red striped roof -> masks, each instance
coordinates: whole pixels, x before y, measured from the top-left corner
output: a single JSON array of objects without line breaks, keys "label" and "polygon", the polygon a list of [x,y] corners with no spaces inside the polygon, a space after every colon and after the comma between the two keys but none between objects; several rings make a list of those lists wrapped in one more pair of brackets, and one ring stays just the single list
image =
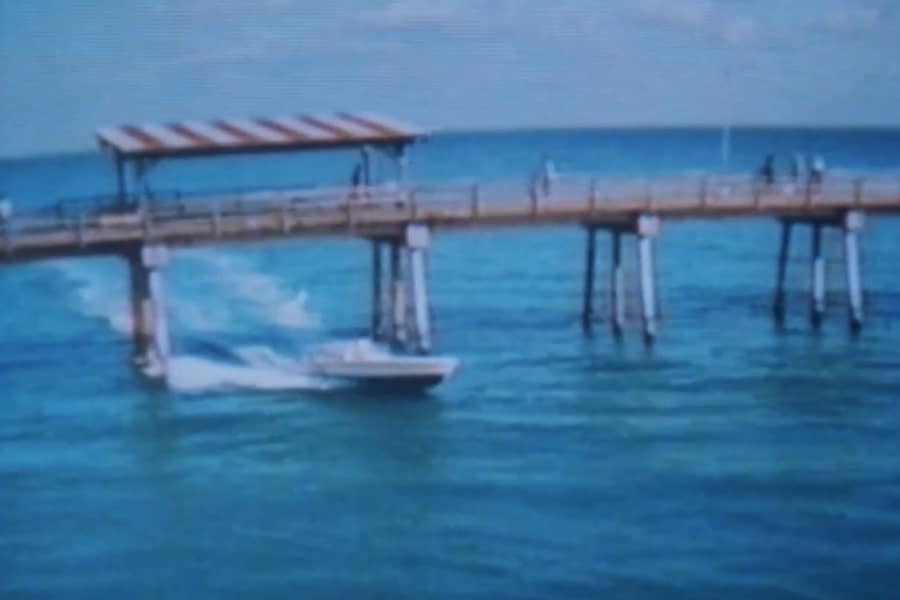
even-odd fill
[{"label": "red striped roof", "polygon": [[405,144],[425,135],[422,130],[387,118],[366,113],[350,113],[341,112],[331,115],[296,115],[273,118],[233,119],[128,125],[101,129],[96,133],[100,146],[123,156],[150,157],[287,150],[291,149],[339,147],[344,146]]}]

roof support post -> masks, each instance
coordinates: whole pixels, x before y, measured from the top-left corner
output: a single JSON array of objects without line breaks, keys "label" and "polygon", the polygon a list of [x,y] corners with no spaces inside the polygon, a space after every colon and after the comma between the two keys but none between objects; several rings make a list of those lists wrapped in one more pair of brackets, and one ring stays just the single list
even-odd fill
[{"label": "roof support post", "polygon": [[367,188],[371,186],[372,180],[372,155],[371,148],[367,145],[360,147],[360,151],[362,166],[362,177],[364,186]]},{"label": "roof support post", "polygon": [[407,184],[409,159],[406,150],[406,146],[402,144],[398,144],[396,147],[395,161],[396,159],[397,181],[400,186]]},{"label": "roof support post", "polygon": [[124,158],[117,152],[114,159],[116,175],[116,181],[117,203],[121,206],[126,205],[127,191],[125,173]]},{"label": "roof support post", "polygon": [[145,170],[144,169],[144,160],[141,158],[137,158],[132,162],[133,166],[133,181],[139,209],[143,212],[149,211],[149,199],[147,196],[144,181]]}]

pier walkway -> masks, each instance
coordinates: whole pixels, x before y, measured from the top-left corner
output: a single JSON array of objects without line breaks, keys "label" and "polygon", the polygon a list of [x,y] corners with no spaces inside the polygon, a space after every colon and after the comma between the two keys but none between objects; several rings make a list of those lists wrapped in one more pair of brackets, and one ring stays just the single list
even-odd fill
[{"label": "pier walkway", "polygon": [[573,224],[610,228],[627,227],[641,214],[652,214],[662,219],[705,219],[752,216],[768,216],[783,219],[839,219],[848,209],[874,213],[900,213],[900,178],[833,177],[816,187],[779,182],[767,186],[749,177],[682,177],[653,180],[594,178],[586,176],[561,176],[544,195],[524,181],[436,184],[301,190],[276,190],[183,196],[178,194],[158,195],[148,202],[136,197],[107,196],[62,203],[30,213],[17,214],[0,226],[0,264],[54,258],[127,252],[136,244],[163,244],[171,247],[316,236],[399,237],[410,222],[436,229]]}]

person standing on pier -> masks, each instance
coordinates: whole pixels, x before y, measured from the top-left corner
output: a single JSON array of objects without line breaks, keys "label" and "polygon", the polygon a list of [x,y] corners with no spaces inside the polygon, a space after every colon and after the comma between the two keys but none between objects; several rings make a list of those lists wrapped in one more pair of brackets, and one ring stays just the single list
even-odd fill
[{"label": "person standing on pier", "polygon": [[558,179],[558,176],[554,162],[548,158],[546,156],[542,162],[540,178],[540,184],[542,195],[546,198],[550,198],[553,183]]},{"label": "person standing on pier", "polygon": [[803,155],[800,153],[794,153],[791,158],[790,169],[790,181],[785,187],[786,192],[790,195],[795,195],[801,188],[802,182],[806,175],[806,162]]},{"label": "person standing on pier", "polygon": [[794,153],[791,162],[791,178],[794,183],[799,183],[805,172],[806,171],[805,160],[802,154],[798,153]]},{"label": "person standing on pier", "polygon": [[775,156],[772,154],[768,154],[759,170],[759,177],[766,186],[772,186],[775,182]]},{"label": "person standing on pier", "polygon": [[824,178],[826,168],[824,156],[818,154],[813,157],[810,168],[809,177],[810,185],[820,186]]}]

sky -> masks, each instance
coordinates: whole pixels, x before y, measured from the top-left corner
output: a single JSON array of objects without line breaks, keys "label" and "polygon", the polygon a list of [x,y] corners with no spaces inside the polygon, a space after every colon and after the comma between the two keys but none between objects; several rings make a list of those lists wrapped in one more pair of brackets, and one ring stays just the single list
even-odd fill
[{"label": "sky", "polygon": [[893,0],[415,0],[0,0],[0,157],[82,149],[94,145],[93,131],[102,126],[130,123],[360,110],[390,115],[432,130],[561,126],[756,125],[900,126],[900,2]]}]

